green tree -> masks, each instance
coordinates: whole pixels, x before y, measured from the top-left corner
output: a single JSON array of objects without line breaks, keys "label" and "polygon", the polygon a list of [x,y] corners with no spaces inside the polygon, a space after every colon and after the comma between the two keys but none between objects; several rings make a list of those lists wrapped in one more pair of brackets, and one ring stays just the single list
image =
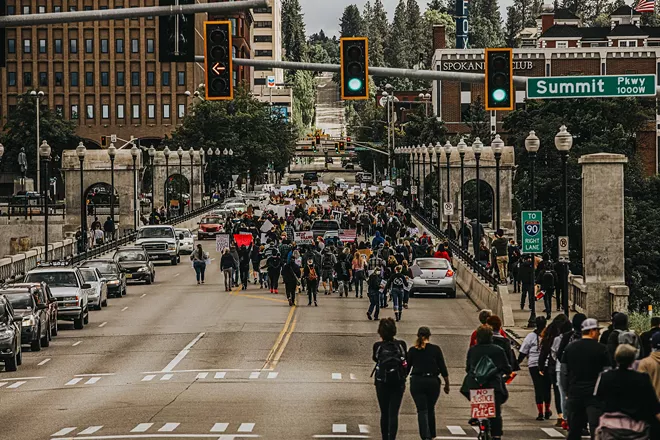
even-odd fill
[{"label": "green tree", "polygon": [[491,139],[490,124],[490,118],[488,113],[485,109],[482,98],[479,95],[475,100],[471,102],[468,111],[463,120],[470,130],[469,140],[474,140],[477,136],[485,144],[490,144]]},{"label": "green tree", "polygon": [[[18,167],[18,156],[23,146],[27,157],[27,176],[36,179],[37,144],[36,127],[36,110],[35,99],[27,92],[18,96],[16,107],[9,113],[0,138],[0,142],[5,146],[5,152],[0,165],[3,171],[21,171]],[[46,106],[41,106],[40,113],[40,139],[47,141],[51,148],[51,157],[62,156],[62,151],[66,149],[75,149],[80,140],[75,133],[76,122],[65,120],[54,111]]]},{"label": "green tree", "polygon": [[[409,45],[406,39],[408,34],[407,27],[407,10],[405,0],[400,0],[396,8],[390,28],[385,49],[385,62],[388,67],[401,68],[410,68],[409,62],[410,58],[408,52]],[[390,83],[396,90],[405,90],[412,88],[412,81],[406,78],[382,78],[380,83]]]},{"label": "green tree", "polygon": [[522,28],[522,16],[520,12],[517,8],[513,6],[509,6],[507,9],[507,17],[505,29],[505,42],[507,47],[511,47],[513,48],[518,47],[518,35]]},{"label": "green tree", "polygon": [[404,35],[406,44],[405,49],[405,53],[407,56],[407,66],[412,67],[418,66],[422,68],[426,68],[429,60],[426,59],[427,52],[425,48],[424,31],[424,24],[417,0],[408,0],[406,7],[406,32]]},{"label": "green tree", "polygon": [[470,3],[470,19],[471,23],[469,31],[469,41],[470,47],[478,48],[491,47],[500,47],[504,45],[504,38],[501,25],[501,17],[497,0],[476,0]]},{"label": "green tree", "polygon": [[447,9],[445,5],[442,0],[431,0],[427,5],[427,10],[431,11],[435,11],[445,13],[447,12]]},{"label": "green tree", "polygon": [[315,99],[316,100],[313,72],[308,71],[297,70],[293,77],[294,106],[293,110],[294,116],[294,124],[298,130],[310,127],[314,118]]},{"label": "green tree", "polygon": [[282,5],[282,25],[283,47],[286,59],[290,61],[300,62],[306,58],[306,48],[305,27],[301,7],[298,0],[283,0]]},{"label": "green tree", "polygon": [[447,130],[443,122],[439,120],[433,115],[426,116],[426,110],[425,106],[419,105],[414,111],[406,113],[406,122],[404,125],[403,136],[401,141],[403,145],[415,145],[422,144],[426,145],[430,143],[434,145],[438,142],[444,143],[446,140]]},{"label": "green tree", "polygon": [[381,0],[375,0],[373,7],[367,35],[369,38],[369,60],[371,65],[380,66],[385,66],[385,43],[388,38],[389,25],[386,11]]},{"label": "green tree", "polygon": [[360,14],[359,10],[355,4],[347,5],[340,20],[340,32],[342,37],[350,37],[361,36],[363,27],[362,18]]}]

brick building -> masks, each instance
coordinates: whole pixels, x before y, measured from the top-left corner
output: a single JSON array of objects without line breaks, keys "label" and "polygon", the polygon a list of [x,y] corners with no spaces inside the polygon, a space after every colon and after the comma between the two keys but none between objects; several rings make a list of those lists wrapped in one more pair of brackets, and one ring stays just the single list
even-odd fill
[{"label": "brick building", "polygon": [[[249,11],[239,11],[228,16],[210,15],[208,20],[231,20],[232,26],[233,58],[252,58],[251,39],[251,33],[254,22],[253,14]],[[252,71],[250,67],[234,65],[233,66],[233,82],[235,87],[240,83],[244,82],[249,86],[251,85]],[[209,0],[210,3],[229,1],[234,0]],[[196,14],[201,18],[204,14]],[[197,27],[201,29],[202,23]],[[204,50],[197,52],[202,54]]]},{"label": "brick building", "polygon": [[[611,16],[612,26],[607,28],[584,28],[579,21],[565,14],[560,14],[561,19],[555,20],[551,11],[544,11],[539,20],[540,30],[536,36],[537,47],[514,48],[514,76],[612,75],[617,74],[658,74],[660,69],[660,48],[652,36],[657,34],[660,45],[660,28],[647,28],[639,26],[639,16],[631,13],[628,7],[628,15],[616,15],[626,11],[618,10]],[[480,97],[484,101],[484,84],[453,81],[434,81],[433,86],[433,108],[436,115],[444,121],[450,133],[466,133],[470,130],[464,122],[471,102]],[[437,70],[455,72],[484,73],[484,49],[445,49],[445,28],[437,25],[434,29],[435,52],[432,67]],[[636,136],[647,175],[657,174],[660,158],[658,136],[660,125],[660,114],[652,121]],[[502,131],[501,122],[507,112],[490,112],[492,130]],[[526,91],[518,88],[515,93],[516,108],[524,106]],[[638,35],[638,31],[642,31],[645,35]],[[575,22],[567,25],[566,20]]]}]

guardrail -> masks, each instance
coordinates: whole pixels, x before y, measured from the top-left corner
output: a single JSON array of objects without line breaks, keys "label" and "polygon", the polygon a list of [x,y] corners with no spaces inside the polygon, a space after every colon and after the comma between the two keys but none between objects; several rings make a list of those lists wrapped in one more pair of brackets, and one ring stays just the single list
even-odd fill
[{"label": "guardrail", "polygon": [[[82,252],[77,252],[78,242],[74,239],[66,239],[60,242],[50,244],[48,250],[48,260],[57,260],[68,259],[72,263],[76,263],[99,256],[125,245],[135,240],[136,231],[130,230],[116,239]],[[11,256],[0,259],[0,283],[20,280],[27,272],[36,267],[43,256],[44,248],[40,246],[29,250],[24,253]],[[168,220],[162,224],[176,225],[185,222],[220,206],[221,200]]]},{"label": "guardrail", "polygon": [[569,281],[569,300],[572,305],[572,309],[577,312],[586,314],[587,310],[587,304],[588,296],[586,291],[586,287],[583,283],[583,278],[580,276],[570,276]]}]

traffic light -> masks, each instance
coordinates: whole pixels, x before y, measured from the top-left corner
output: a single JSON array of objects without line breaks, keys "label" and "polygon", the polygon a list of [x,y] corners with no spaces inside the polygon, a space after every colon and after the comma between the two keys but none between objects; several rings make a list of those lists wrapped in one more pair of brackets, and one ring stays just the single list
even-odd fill
[{"label": "traffic light", "polygon": [[[6,33],[5,28],[0,28],[0,67],[6,67]],[[6,0],[0,0],[0,16],[6,15]]]},{"label": "traffic light", "polygon": [[101,136],[101,145],[102,147],[106,147],[107,145],[107,136]]},{"label": "traffic light", "polygon": [[344,100],[367,100],[369,97],[368,72],[368,41],[367,37],[348,37],[340,39],[341,71],[341,98]]},{"label": "traffic light", "polygon": [[206,100],[229,100],[233,99],[233,82],[232,73],[233,69],[232,60],[232,44],[231,21],[204,22],[206,93]]},{"label": "traffic light", "polygon": [[316,135],[315,139],[315,143],[316,145],[320,145],[321,144],[321,140],[320,135]]},{"label": "traffic light", "polygon": [[351,137],[347,137],[346,142],[346,147],[350,148],[351,146]]},{"label": "traffic light", "polygon": [[312,148],[313,152],[317,152],[317,148],[316,143],[312,143]]},{"label": "traffic light", "polygon": [[344,141],[340,141],[339,144],[339,151],[340,153],[344,153],[345,151],[345,145]]},{"label": "traffic light", "polygon": [[[168,62],[194,62],[195,58],[195,14],[159,16],[159,62],[163,63]],[[195,4],[194,0],[160,0],[159,6],[188,5]]]},{"label": "traffic light", "polygon": [[337,142],[335,142],[335,149],[336,153],[339,153],[339,143]]},{"label": "traffic light", "polygon": [[515,93],[513,86],[513,58],[512,49],[508,48],[501,48],[493,49],[487,48],[485,51],[485,87],[486,95],[485,110],[513,110]]}]

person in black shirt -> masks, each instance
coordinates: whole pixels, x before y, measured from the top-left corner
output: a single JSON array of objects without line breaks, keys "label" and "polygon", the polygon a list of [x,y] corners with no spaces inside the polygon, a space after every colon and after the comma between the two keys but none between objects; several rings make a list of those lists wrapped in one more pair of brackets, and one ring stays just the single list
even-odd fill
[{"label": "person in black shirt", "polygon": [[422,440],[430,440],[436,437],[435,406],[440,394],[440,374],[444,380],[444,391],[447,395],[450,390],[448,371],[441,348],[429,342],[431,334],[428,327],[419,327],[417,334],[417,339],[415,345],[409,349],[407,358],[410,375],[410,390],[417,409],[419,431]]},{"label": "person in black shirt", "polygon": [[651,318],[651,329],[641,334],[640,338],[642,349],[640,359],[650,356],[652,352],[652,347],[651,342],[653,335],[660,331],[660,317],[655,316]]},{"label": "person in black shirt", "polygon": [[[376,392],[381,413],[380,424],[382,440],[395,440],[398,429],[398,417],[403,395],[405,391],[406,378],[405,376],[397,380],[385,381],[379,380],[379,375],[377,372],[375,379]],[[374,372],[379,368],[379,357],[385,350],[394,347],[401,351],[404,365],[406,362],[405,358],[407,349],[405,341],[397,340],[394,339],[397,331],[396,324],[392,318],[382,318],[379,323],[378,333],[381,337],[381,341],[375,343],[373,347],[373,353],[372,358],[376,364]]]},{"label": "person in black shirt", "polygon": [[301,272],[299,267],[294,260],[291,260],[283,266],[281,273],[283,281],[285,285],[285,289],[287,298],[290,306],[294,306],[295,304],[296,290],[301,278]]}]

